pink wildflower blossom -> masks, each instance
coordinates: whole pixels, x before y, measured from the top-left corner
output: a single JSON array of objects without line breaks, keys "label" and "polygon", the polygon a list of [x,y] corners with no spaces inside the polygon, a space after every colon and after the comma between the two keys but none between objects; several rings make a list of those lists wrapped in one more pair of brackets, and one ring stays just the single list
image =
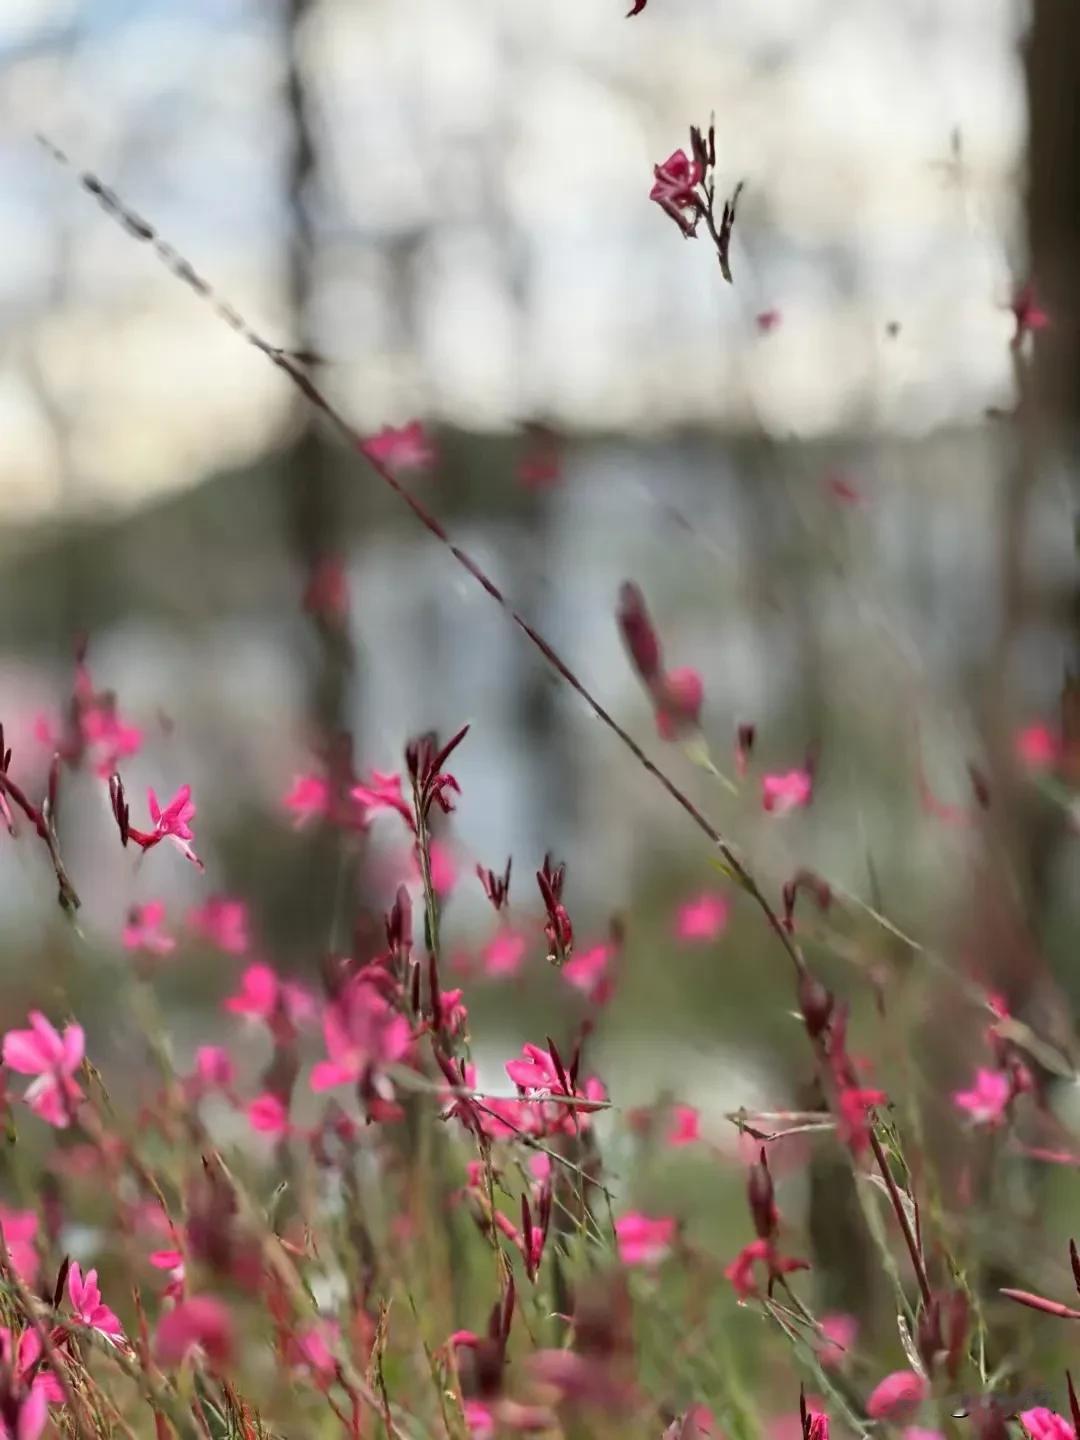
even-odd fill
[{"label": "pink wildflower blossom", "polygon": [[305,1367],[320,1385],[326,1386],[336,1377],[337,1363],[333,1351],[340,1339],[340,1326],[334,1321],[320,1320],[295,1334],[289,1348],[290,1358],[295,1365]]},{"label": "pink wildflower blossom", "polygon": [[36,1242],[39,1223],[39,1216],[33,1210],[17,1211],[0,1206],[0,1229],[16,1274],[31,1288],[36,1286],[40,1265]]},{"label": "pink wildflower blossom", "polygon": [[858,1322],[854,1316],[846,1313],[824,1314],[820,1323],[822,1338],[819,1343],[818,1354],[819,1362],[827,1369],[839,1368],[848,1360],[858,1334]]},{"label": "pink wildflower blossom", "polygon": [[1061,1415],[1045,1407],[1035,1407],[1021,1412],[1019,1417],[1022,1425],[1032,1440],[1076,1440],[1075,1428]]},{"label": "pink wildflower blossom", "polygon": [[163,840],[168,840],[192,863],[200,870],[204,869],[203,863],[195,853],[191,843],[195,837],[189,823],[196,813],[196,807],[190,798],[191,790],[189,785],[182,785],[168,803],[162,808],[152,787],[148,789],[148,808],[154,828],[151,832],[140,831],[133,826],[128,826],[128,836],[145,852],[156,846]]},{"label": "pink wildflower blossom", "polygon": [[1025,727],[1017,734],[1015,742],[1015,752],[1018,760],[1027,769],[1033,771],[1044,771],[1053,769],[1061,760],[1062,748],[1060,740],[1049,727],[1042,723],[1035,722]]},{"label": "pink wildflower blossom", "polygon": [[1026,335],[1045,329],[1050,323],[1050,316],[1037,302],[1034,286],[1029,282],[1021,287],[1015,294],[1010,306],[1015,322],[1014,347],[1020,345]]},{"label": "pink wildflower blossom", "polygon": [[694,235],[698,219],[704,208],[696,191],[704,176],[704,167],[696,160],[691,160],[681,148],[671,154],[666,161],[654,166],[654,181],[649,198],[660,205],[679,225],[685,235]]},{"label": "pink wildflower blossom", "polygon": [[233,1324],[231,1314],[222,1302],[211,1296],[193,1296],[181,1302],[162,1316],[158,1323],[155,1340],[155,1349],[158,1362],[167,1367],[179,1365],[192,1349],[199,1348],[211,1363],[219,1367],[228,1362],[233,1346]]},{"label": "pink wildflower blossom", "polygon": [[782,1275],[809,1268],[808,1261],[781,1256],[768,1238],[759,1238],[746,1245],[736,1258],[726,1268],[724,1274],[733,1286],[740,1300],[755,1297],[760,1293],[755,1275],[755,1267],[761,1265],[766,1269],[770,1292],[776,1279]]},{"label": "pink wildflower blossom", "polygon": [[656,722],[659,736],[665,740],[675,740],[697,731],[700,727],[700,714],[704,700],[704,686],[700,673],[691,667],[679,667],[663,676],[654,693]]},{"label": "pink wildflower blossom", "polygon": [[730,909],[727,899],[720,895],[706,892],[680,906],[676,918],[676,933],[680,939],[688,941],[712,941],[724,931],[728,923]]},{"label": "pink wildflower blossom", "polygon": [[56,1128],[66,1128],[70,1123],[73,1107],[84,1098],[81,1089],[72,1077],[81,1066],[85,1051],[85,1039],[82,1027],[74,1023],[65,1026],[62,1037],[41,1012],[31,1010],[29,1017],[30,1029],[9,1031],[3,1041],[3,1062],[17,1073],[35,1076],[23,1097],[33,1111]]},{"label": "pink wildflower blossom", "polygon": [[929,1389],[925,1378],[910,1370],[902,1370],[887,1375],[872,1391],[866,1402],[866,1411],[869,1418],[897,1423],[910,1418],[928,1395]]},{"label": "pink wildflower blossom", "polygon": [[[13,1343],[12,1331],[5,1327],[0,1327],[0,1358],[13,1372],[16,1381],[22,1384],[29,1382],[31,1390],[40,1390],[47,1404],[62,1404],[65,1398],[63,1390],[54,1374],[43,1362],[43,1345],[40,1337],[34,1329],[27,1328],[19,1335],[17,1343]],[[17,1440],[22,1440],[22,1429],[16,1429]]]},{"label": "pink wildflower blossom", "polygon": [[367,824],[375,814],[381,811],[394,811],[401,815],[411,830],[414,824],[412,808],[401,792],[401,774],[384,773],[374,769],[370,782],[357,784],[350,791],[351,796],[361,807],[363,824]]},{"label": "pink wildflower blossom", "polygon": [[269,1093],[264,1093],[253,1100],[248,1107],[248,1117],[251,1128],[260,1133],[278,1136],[286,1136],[290,1130],[288,1110],[279,1097]]},{"label": "pink wildflower blossom", "polygon": [[482,953],[482,961],[485,975],[498,978],[516,974],[520,968],[526,951],[526,938],[518,932],[510,930],[501,930],[487,945]]},{"label": "pink wildflower blossom", "polygon": [[243,956],[250,947],[247,906],[244,901],[221,895],[213,895],[200,907],[192,909],[187,916],[188,927],[197,936],[226,954]]},{"label": "pink wildflower blossom", "polygon": [[314,1012],[313,999],[304,988],[292,982],[282,981],[270,966],[259,963],[248,967],[242,974],[239,992],[223,1001],[226,1011],[260,1020],[271,1026],[281,1018],[295,1025],[311,1017]]},{"label": "pink wildflower blossom", "polygon": [[393,471],[428,468],[435,459],[435,448],[419,420],[413,420],[401,428],[385,427],[362,443],[361,450],[371,459]]},{"label": "pink wildflower blossom", "polygon": [[234,1080],[234,1068],[231,1058],[226,1050],[217,1046],[199,1046],[195,1053],[193,1078],[200,1094],[212,1089],[226,1089],[232,1085]]},{"label": "pink wildflower blossom", "polygon": [[676,1221],[674,1217],[663,1217],[651,1218],[639,1212],[630,1212],[615,1221],[615,1233],[620,1261],[625,1265],[654,1267],[660,1263],[669,1252],[676,1232]]},{"label": "pink wildflower blossom", "polygon": [[358,977],[348,984],[338,998],[328,1003],[323,1012],[323,1032],[328,1058],[314,1065],[310,1081],[312,1090],[317,1093],[341,1084],[354,1083],[366,1078],[382,1067],[400,1060],[407,1054],[412,1043],[412,1033],[408,1021],[392,1007],[373,985]]},{"label": "pink wildflower blossom", "polygon": [[954,1104],[969,1115],[975,1124],[995,1128],[1003,1122],[1012,1093],[1012,1086],[1008,1074],[979,1066],[972,1089],[956,1091],[953,1096]]},{"label": "pink wildflower blossom", "polygon": [[700,1138],[700,1113],[696,1108],[682,1104],[672,1106],[668,1129],[665,1138],[668,1145],[673,1148],[682,1148],[698,1142]]},{"label": "pink wildflower blossom", "polygon": [[176,940],[162,929],[165,917],[165,904],[158,899],[139,906],[132,906],[122,933],[122,943],[126,949],[159,956],[171,953],[176,948]]},{"label": "pink wildflower blossom", "polygon": [[96,1269],[92,1269],[84,1276],[78,1262],[72,1262],[68,1274],[67,1293],[74,1315],[82,1324],[92,1329],[114,1344],[126,1345],[126,1339],[119,1319],[109,1307],[102,1303]]},{"label": "pink wildflower blossom", "polygon": [[593,1004],[603,1004],[611,997],[612,985],[609,967],[613,952],[610,946],[601,943],[588,950],[578,951],[563,965],[560,973],[566,982],[587,996]]},{"label": "pink wildflower blossom", "polygon": [[765,811],[781,815],[810,804],[813,791],[812,775],[805,769],[796,769],[785,773],[765,774],[762,779],[762,803]]},{"label": "pink wildflower blossom", "polygon": [[295,775],[290,789],[282,802],[286,810],[292,814],[294,827],[299,829],[316,818],[325,818],[329,815],[331,802],[330,786],[325,778],[313,774]]},{"label": "pink wildflower blossom", "polygon": [[780,326],[782,319],[781,312],[775,308],[770,308],[756,315],[755,324],[760,334],[767,335]]}]

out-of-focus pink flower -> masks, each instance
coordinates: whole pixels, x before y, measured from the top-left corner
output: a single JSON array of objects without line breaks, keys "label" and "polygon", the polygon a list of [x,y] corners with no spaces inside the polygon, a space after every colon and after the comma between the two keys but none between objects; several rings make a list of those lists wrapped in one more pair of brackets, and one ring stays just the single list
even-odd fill
[{"label": "out-of-focus pink flower", "polygon": [[953,1096],[954,1104],[969,1115],[974,1123],[993,1128],[1003,1122],[1012,1093],[1012,1086],[1008,1074],[979,1066],[972,1089],[956,1091]]},{"label": "out-of-focus pink flower", "polygon": [[516,974],[520,968],[526,952],[526,939],[521,933],[505,929],[499,931],[482,951],[482,963],[485,974],[491,977],[503,977]]},{"label": "out-of-focus pink flower", "polygon": [[151,1265],[156,1269],[168,1272],[168,1281],[162,1293],[164,1297],[176,1301],[183,1298],[186,1274],[183,1253],[175,1249],[163,1249],[152,1252],[148,1257]]},{"label": "out-of-focus pink flower", "polygon": [[782,1257],[769,1239],[759,1238],[746,1245],[736,1258],[725,1268],[724,1275],[731,1283],[740,1299],[755,1297],[760,1293],[754,1267],[761,1265],[766,1269],[769,1286],[781,1275],[809,1268],[809,1263],[801,1259]]},{"label": "out-of-focus pink flower", "polygon": [[1024,1428],[1033,1440],[1076,1440],[1074,1427],[1061,1415],[1045,1407],[1035,1407],[1020,1413],[1020,1420]]},{"label": "out-of-focus pink flower", "polygon": [[85,709],[80,716],[82,738],[90,752],[95,773],[104,778],[116,770],[120,761],[138,753],[144,739],[140,727],[122,722],[113,702],[108,704],[94,704]]},{"label": "out-of-focus pink flower", "polygon": [[[63,1404],[64,1392],[56,1377],[43,1361],[43,1344],[37,1332],[29,1328],[23,1330],[15,1343],[11,1330],[6,1327],[0,1327],[0,1358],[10,1369],[18,1385],[29,1385],[31,1391],[40,1391],[46,1404]],[[23,1430],[18,1423],[15,1432],[15,1440],[23,1440]]]},{"label": "out-of-focus pink flower", "polygon": [[928,1428],[915,1426],[908,1426],[903,1431],[903,1440],[947,1440],[942,1432]]},{"label": "out-of-focus pink flower", "polygon": [[1048,726],[1042,723],[1036,722],[1025,727],[1016,735],[1015,750],[1018,761],[1026,768],[1033,771],[1041,771],[1053,769],[1061,759],[1062,748],[1060,740]]},{"label": "out-of-focus pink flower", "polygon": [[609,966],[613,953],[612,948],[604,943],[589,949],[577,952],[561,967],[561,975],[566,982],[584,994],[595,1004],[605,1003],[610,997],[612,987]]},{"label": "out-of-focus pink flower", "polygon": [[671,154],[666,161],[654,166],[654,181],[649,198],[660,205],[676,222],[686,235],[694,234],[699,216],[703,208],[702,201],[695,192],[704,175],[703,167],[697,160],[691,160],[681,148]]},{"label": "out-of-focus pink flower", "polygon": [[324,555],[318,559],[312,570],[304,591],[302,603],[304,610],[328,626],[340,627],[348,616],[349,602],[348,584],[344,565],[340,555]]},{"label": "out-of-focus pink flower", "polygon": [[869,1143],[871,1126],[870,1117],[873,1109],[888,1102],[888,1095],[880,1090],[863,1088],[845,1084],[840,1089],[838,1108],[838,1136],[842,1143],[846,1144],[855,1156],[861,1155]]},{"label": "out-of-focus pink flower", "polygon": [[712,941],[725,930],[728,923],[730,908],[726,898],[718,894],[707,892],[679,906],[676,918],[676,933],[680,939],[688,941]]},{"label": "out-of-focus pink flower", "polygon": [[840,1367],[850,1358],[849,1354],[855,1343],[858,1332],[858,1322],[854,1316],[846,1313],[825,1314],[820,1321],[821,1337],[818,1346],[818,1358],[821,1365],[827,1369]]},{"label": "out-of-focus pink flower", "polygon": [[[798,1409],[773,1416],[769,1421],[766,1430],[768,1440],[805,1440],[801,1416]],[[825,1421],[824,1434],[820,1440],[828,1440],[828,1418],[824,1411],[824,1402],[821,1396],[809,1392],[805,1397],[807,1415],[811,1430],[818,1419]],[[816,1434],[814,1440],[820,1439]]]},{"label": "out-of-focus pink flower", "polygon": [[290,1131],[288,1110],[279,1097],[269,1093],[264,1093],[253,1100],[248,1107],[248,1117],[251,1128],[260,1133],[281,1136],[287,1135]]},{"label": "out-of-focus pink flower", "polygon": [[242,973],[240,991],[223,1002],[227,1011],[261,1020],[271,1026],[281,1017],[295,1025],[314,1015],[314,1002],[306,990],[293,982],[282,981],[269,966],[259,963],[249,967]]},{"label": "out-of-focus pink flower", "polygon": [[0,1206],[0,1227],[15,1273],[31,1288],[36,1286],[40,1265],[36,1244],[39,1222],[38,1214],[32,1210],[16,1211]]},{"label": "out-of-focus pink flower", "polygon": [[755,324],[760,334],[767,335],[780,326],[782,319],[781,312],[775,308],[770,308],[756,315]]},{"label": "out-of-focus pink flower", "polygon": [[193,908],[188,914],[187,923],[190,930],[200,938],[228,955],[244,955],[249,948],[248,909],[244,901],[221,895],[213,895],[200,907]]},{"label": "out-of-focus pink flower", "polygon": [[698,1142],[700,1138],[700,1113],[695,1107],[677,1103],[671,1108],[669,1124],[665,1137],[666,1143],[673,1148],[685,1147]]},{"label": "out-of-focus pink flower", "polygon": [[336,1377],[337,1365],[333,1350],[339,1342],[341,1327],[334,1321],[320,1320],[295,1334],[290,1345],[290,1358],[295,1365],[305,1367],[320,1385],[327,1385]]},{"label": "out-of-focus pink flower", "polygon": [[56,1128],[66,1128],[70,1123],[73,1107],[84,1098],[81,1089],[72,1077],[82,1064],[85,1051],[85,1037],[82,1027],[74,1023],[66,1025],[62,1037],[41,1012],[31,1010],[29,1017],[30,1029],[10,1031],[4,1037],[2,1053],[4,1063],[17,1073],[35,1076],[23,1097],[32,1110]]},{"label": "out-of-focus pink flower", "polygon": [[323,777],[312,774],[295,775],[290,789],[282,802],[285,809],[292,814],[294,827],[299,829],[315,818],[326,818],[330,813],[331,793],[328,781]]},{"label": "out-of-focus pink flower", "polygon": [[234,1080],[234,1067],[230,1056],[224,1048],[216,1046],[199,1046],[195,1052],[194,1065],[194,1076],[201,1090],[218,1089],[225,1089],[232,1085]]},{"label": "out-of-focus pink flower", "polygon": [[361,450],[371,459],[393,471],[427,468],[435,460],[435,448],[420,422],[415,420],[399,428],[385,427],[362,443]]},{"label": "out-of-focus pink flower", "polygon": [[1018,346],[1027,334],[1043,330],[1050,324],[1049,314],[1038,304],[1033,284],[1028,282],[1017,291],[1010,305],[1015,323],[1014,346]]},{"label": "out-of-focus pink flower", "polygon": [[661,739],[674,741],[700,729],[700,714],[704,699],[704,687],[700,672],[690,667],[680,667],[665,674],[655,689],[654,697],[657,728]]},{"label": "out-of-focus pink flower", "polygon": [[614,1226],[619,1257],[623,1264],[631,1266],[641,1265],[651,1267],[658,1265],[669,1253],[676,1231],[676,1221],[674,1217],[651,1217],[639,1212],[631,1212],[617,1219]]},{"label": "out-of-focus pink flower", "polygon": [[901,1423],[912,1416],[926,1398],[929,1392],[926,1380],[912,1370],[902,1370],[887,1375],[872,1391],[866,1402],[866,1411],[869,1418]]},{"label": "out-of-focus pink flower", "polygon": [[192,1349],[199,1348],[211,1363],[219,1367],[226,1365],[233,1349],[233,1326],[231,1314],[222,1302],[211,1296],[193,1296],[184,1300],[162,1316],[158,1323],[155,1340],[155,1352],[159,1363],[168,1367],[179,1365]]},{"label": "out-of-focus pink flower", "polygon": [[795,769],[785,773],[766,774],[762,778],[762,802],[764,811],[781,815],[810,804],[813,791],[812,775],[805,769]]},{"label": "out-of-focus pink flower", "polygon": [[165,904],[158,899],[141,905],[131,907],[122,934],[122,943],[126,949],[160,956],[171,953],[176,948],[176,940],[162,929],[165,917]]},{"label": "out-of-focus pink flower", "polygon": [[401,792],[401,774],[386,773],[374,770],[370,781],[356,785],[350,790],[351,797],[361,807],[362,819],[365,824],[378,812],[388,810],[394,811],[401,815],[411,830],[414,824],[412,808]]},{"label": "out-of-focus pink flower", "polygon": [[562,479],[562,465],[560,456],[554,447],[534,449],[522,457],[518,464],[517,474],[519,483],[523,488],[533,490],[544,490],[558,485]]},{"label": "out-of-focus pink flower", "polygon": [[[429,858],[431,881],[435,894],[442,899],[448,896],[456,885],[458,874],[453,854],[449,847],[437,841],[431,841],[429,849]],[[413,880],[419,881],[423,878],[419,858],[415,850],[409,852],[408,860],[409,872]]]},{"label": "out-of-focus pink flower", "polygon": [[326,1005],[323,1012],[323,1032],[328,1058],[314,1065],[310,1079],[311,1089],[317,1093],[338,1085],[357,1082],[383,1067],[401,1060],[408,1052],[412,1042],[411,1028],[404,1016],[397,1012],[375,987],[361,977],[350,982],[338,997]]},{"label": "out-of-focus pink flower", "polygon": [[68,1274],[67,1291],[69,1301],[76,1318],[84,1325],[92,1329],[114,1344],[126,1344],[124,1332],[118,1317],[108,1306],[102,1303],[96,1269],[91,1269],[84,1277],[78,1262],[72,1262]]},{"label": "out-of-focus pink flower", "polygon": [[474,1398],[463,1400],[462,1405],[465,1421],[473,1440],[492,1440],[495,1434],[495,1415],[490,1406],[482,1401]]}]

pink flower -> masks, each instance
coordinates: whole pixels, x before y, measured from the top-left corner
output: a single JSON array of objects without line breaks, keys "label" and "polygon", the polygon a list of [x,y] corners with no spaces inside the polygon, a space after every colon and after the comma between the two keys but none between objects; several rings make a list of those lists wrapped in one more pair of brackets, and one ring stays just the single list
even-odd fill
[{"label": "pink flower", "polygon": [[971,1089],[955,1092],[953,1096],[954,1105],[970,1115],[974,1123],[994,1128],[1003,1122],[1012,1093],[1012,1087],[1008,1074],[979,1066],[976,1072],[975,1083]]},{"label": "pink flower", "polygon": [[703,681],[698,671],[690,667],[680,667],[662,676],[654,694],[657,729],[661,738],[668,741],[679,739],[700,729],[700,714],[704,699]]},{"label": "pink flower", "polygon": [[36,1244],[39,1221],[38,1215],[33,1210],[17,1211],[0,1206],[0,1227],[15,1273],[31,1288],[36,1286],[40,1265]]},{"label": "pink flower", "polygon": [[165,916],[165,904],[157,899],[140,906],[132,906],[122,933],[122,943],[126,949],[160,956],[170,953],[175,949],[176,940],[161,929]]},{"label": "pink flower", "polygon": [[651,1218],[639,1212],[631,1212],[615,1221],[615,1232],[619,1256],[622,1263],[629,1266],[641,1265],[652,1267],[658,1265],[669,1252],[676,1230],[676,1221],[674,1217]]},{"label": "pink flower", "polygon": [[362,443],[361,449],[370,459],[392,471],[426,468],[435,460],[435,450],[421,423],[415,420],[400,428],[385,427]]},{"label": "pink flower", "polygon": [[281,980],[269,966],[260,963],[249,966],[242,974],[240,992],[224,1000],[224,1008],[231,1013],[250,1016],[271,1026],[281,1018],[294,1024],[309,1018],[315,1012],[311,996],[299,985]]},{"label": "pink flower", "polygon": [[196,1049],[194,1074],[201,1086],[206,1089],[230,1087],[234,1079],[234,1068],[231,1058],[226,1050],[217,1046],[201,1046]]},{"label": "pink flower", "polygon": [[778,309],[771,308],[758,314],[754,319],[759,333],[767,335],[780,326],[782,318],[781,313]]},{"label": "pink flower", "polygon": [[344,564],[338,555],[325,555],[317,560],[312,570],[303,594],[302,605],[305,611],[330,626],[341,626],[347,617],[349,606],[348,584]]},{"label": "pink flower", "polygon": [[912,1370],[902,1370],[887,1375],[874,1389],[866,1401],[866,1412],[869,1417],[896,1423],[909,1419],[919,1407],[929,1392],[926,1380]]},{"label": "pink flower", "polygon": [[340,1328],[336,1322],[320,1320],[293,1335],[290,1347],[290,1358],[294,1364],[307,1368],[319,1384],[326,1385],[336,1377],[337,1363],[332,1350],[339,1342]]},{"label": "pink flower", "polygon": [[1013,342],[1013,346],[1018,346],[1027,334],[1042,330],[1050,324],[1050,316],[1037,303],[1034,287],[1029,281],[1017,291],[1010,305],[1016,327]]},{"label": "pink flower", "polygon": [[859,1156],[870,1142],[871,1112],[877,1106],[886,1104],[888,1100],[886,1093],[880,1090],[860,1088],[846,1084],[841,1086],[839,1098],[838,1138],[849,1147],[853,1155]]},{"label": "pink flower", "polygon": [[809,1263],[801,1259],[782,1257],[769,1239],[759,1238],[746,1245],[736,1258],[725,1269],[724,1275],[732,1284],[740,1300],[755,1297],[760,1293],[755,1275],[755,1266],[760,1264],[765,1267],[770,1291],[775,1280],[782,1275],[809,1268]]},{"label": "pink flower", "polygon": [[411,1027],[405,1017],[397,1012],[374,986],[362,978],[356,978],[347,985],[338,998],[328,1003],[323,1012],[323,1032],[328,1058],[314,1065],[310,1081],[312,1090],[317,1093],[342,1084],[354,1083],[366,1078],[379,1069],[402,1059],[408,1052],[412,1043]]},{"label": "pink flower", "polygon": [[148,808],[154,828],[148,833],[129,825],[127,835],[145,852],[168,838],[185,857],[200,870],[204,868],[203,863],[195,853],[190,842],[195,839],[189,823],[196,813],[196,808],[190,798],[190,785],[182,785],[163,809],[159,803],[153,787],[148,789]]},{"label": "pink flower", "polygon": [[290,789],[282,802],[285,808],[292,814],[294,827],[299,829],[315,818],[324,818],[329,815],[331,799],[330,786],[325,778],[310,774],[295,776]]},{"label": "pink flower", "polygon": [[524,1058],[506,1062],[505,1069],[511,1081],[530,1096],[541,1097],[552,1093],[561,1094],[567,1093],[560,1079],[554,1060],[548,1051],[530,1043],[523,1045]]},{"label": "pink flower", "polygon": [[156,1269],[166,1271],[168,1275],[168,1281],[162,1293],[164,1297],[176,1301],[183,1299],[186,1274],[183,1254],[180,1250],[170,1249],[153,1251],[148,1257],[151,1265]]},{"label": "pink flower", "polygon": [[858,1322],[854,1316],[846,1313],[825,1314],[819,1323],[823,1338],[819,1344],[818,1357],[822,1366],[827,1369],[838,1368],[846,1362],[857,1338],[858,1330]]},{"label": "pink flower", "polygon": [[915,1426],[909,1426],[903,1430],[903,1440],[947,1440],[942,1432],[927,1428]]},{"label": "pink flower", "polygon": [[179,1365],[193,1348],[198,1347],[215,1366],[220,1367],[228,1362],[233,1347],[233,1327],[230,1313],[221,1301],[209,1296],[193,1296],[181,1302],[161,1317],[156,1331],[155,1349],[158,1362],[167,1367]]},{"label": "pink flower", "polygon": [[611,946],[601,944],[584,951],[578,951],[562,966],[561,975],[566,982],[587,996],[593,1004],[604,1004],[610,997],[612,984],[608,969],[612,956]]},{"label": "pink flower", "polygon": [[414,824],[412,807],[401,794],[401,774],[384,773],[374,769],[370,783],[356,785],[350,790],[351,797],[360,805],[362,813],[362,823],[366,824],[378,811],[395,811],[401,815],[411,830]]},{"label": "pink flower", "polygon": [[252,1101],[248,1107],[248,1118],[251,1126],[256,1132],[280,1136],[286,1136],[290,1130],[289,1118],[287,1108],[277,1096],[265,1092]]},{"label": "pink flower", "polygon": [[112,1343],[127,1344],[119,1319],[111,1309],[102,1303],[96,1269],[90,1270],[84,1277],[78,1262],[72,1262],[68,1274],[67,1293],[74,1315],[82,1324],[94,1330]]},{"label": "pink flower", "polygon": [[677,1104],[672,1107],[669,1125],[665,1138],[667,1144],[673,1148],[682,1148],[700,1141],[700,1115],[697,1109],[687,1105]]},{"label": "pink flower", "polygon": [[1033,1440],[1076,1440],[1074,1427],[1062,1416],[1045,1407],[1036,1407],[1020,1413],[1020,1420],[1024,1428]]},{"label": "pink flower", "polygon": [[491,977],[502,977],[516,974],[520,967],[526,951],[526,940],[522,934],[509,930],[500,930],[498,934],[489,942],[482,953],[484,973]]},{"label": "pink flower", "polygon": [[492,1440],[495,1434],[495,1416],[489,1405],[478,1399],[465,1399],[462,1403],[464,1417],[472,1440]]},{"label": "pink flower", "polygon": [[1059,739],[1047,725],[1040,723],[1033,723],[1024,728],[1016,735],[1015,750],[1017,758],[1025,768],[1035,771],[1041,771],[1053,769],[1061,759],[1062,747]]},{"label": "pink flower", "polygon": [[665,162],[654,166],[654,181],[649,198],[660,205],[675,221],[686,236],[694,234],[699,216],[704,206],[695,191],[705,175],[702,165],[690,159],[681,148],[671,154]]},{"label": "pink flower", "polygon": [[[19,1335],[17,1344],[13,1344],[12,1332],[7,1327],[0,1327],[0,1357],[5,1365],[10,1366],[17,1384],[24,1385],[29,1384],[31,1391],[40,1390],[46,1404],[62,1404],[65,1398],[63,1390],[54,1374],[42,1363],[43,1345],[38,1333],[28,1327]],[[16,1433],[18,1440],[22,1440],[22,1429],[17,1426]]]},{"label": "pink flower", "polygon": [[785,773],[765,774],[762,779],[762,801],[764,811],[781,815],[809,805],[812,797],[813,783],[812,777],[806,769],[796,769]]},{"label": "pink flower", "polygon": [[721,895],[707,892],[680,906],[676,918],[676,933],[680,939],[688,941],[713,941],[727,926],[730,908],[727,900]]},{"label": "pink flower", "polygon": [[244,901],[214,894],[200,907],[191,910],[187,917],[188,927],[199,937],[228,955],[244,955],[250,947],[247,906]]},{"label": "pink flower", "polygon": [[[457,882],[457,869],[452,852],[448,847],[437,841],[431,841],[429,851],[429,860],[431,881],[435,894],[442,899],[448,896]],[[419,858],[414,849],[409,855],[409,868],[413,879],[419,882],[422,878]]]},{"label": "pink flower", "polygon": [[72,1077],[82,1064],[85,1051],[85,1036],[81,1026],[73,1023],[65,1027],[62,1037],[41,1012],[31,1010],[29,1017],[30,1029],[9,1031],[3,1041],[3,1062],[17,1073],[36,1076],[23,1097],[32,1110],[56,1128],[66,1128],[70,1123],[73,1108],[83,1097],[82,1091]]},{"label": "pink flower", "polygon": [[91,752],[95,773],[105,779],[117,769],[120,760],[138,753],[143,741],[142,731],[138,726],[126,724],[119,718],[113,703],[95,704],[83,711],[80,719],[82,739]]}]

